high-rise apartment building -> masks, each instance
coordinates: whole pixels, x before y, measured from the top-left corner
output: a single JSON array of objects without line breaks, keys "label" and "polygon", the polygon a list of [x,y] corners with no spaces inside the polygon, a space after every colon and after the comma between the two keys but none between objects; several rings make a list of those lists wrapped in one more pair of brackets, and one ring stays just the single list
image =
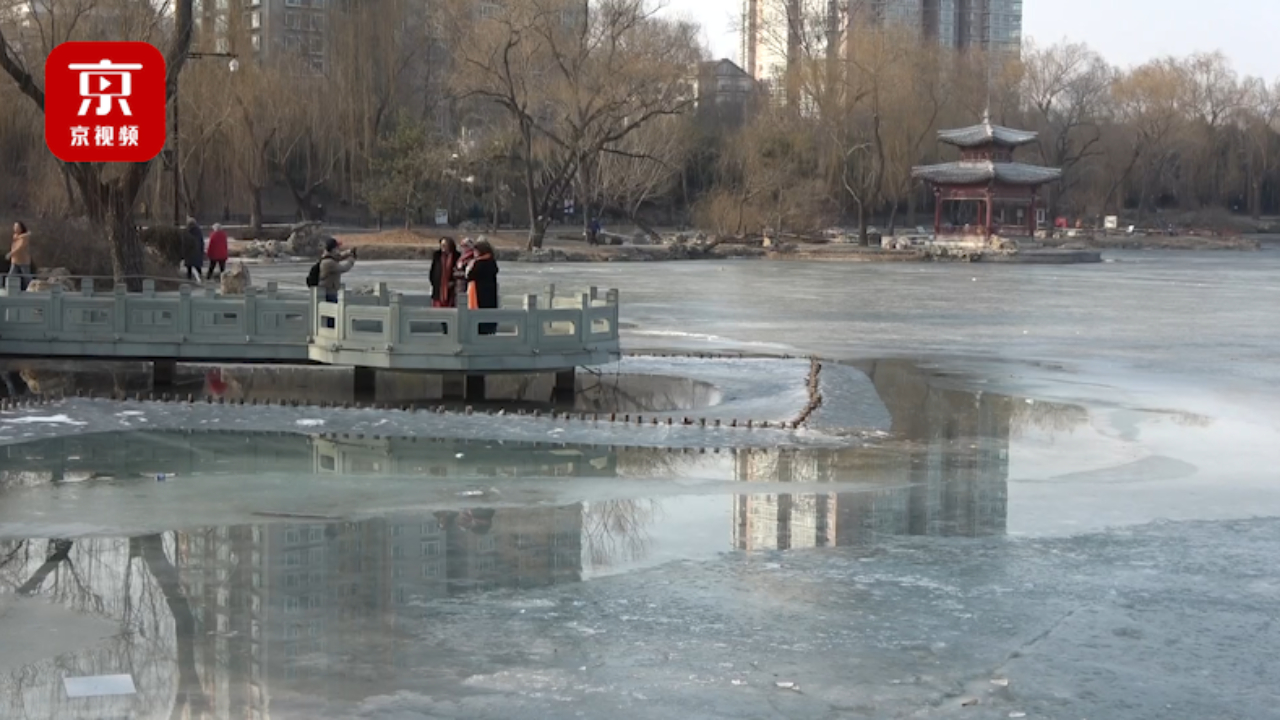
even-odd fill
[{"label": "high-rise apartment building", "polygon": [[324,72],[329,42],[330,0],[194,0],[193,10],[197,48],[207,52],[233,52],[262,61],[279,59],[293,56],[315,72]]},{"label": "high-rise apartment building", "polygon": [[802,72],[800,66],[807,60],[842,54],[842,45],[860,27],[894,25],[917,28],[922,37],[935,40],[944,47],[962,50],[970,48],[998,52],[1018,52],[1021,46],[1023,0],[744,0],[741,22],[741,66],[759,81],[777,88],[784,83],[787,76]]},{"label": "high-rise apartment building", "polygon": [[977,48],[993,51],[1017,52],[1021,46],[1023,0],[910,0],[913,5],[919,5],[922,31],[926,37],[935,38],[945,47],[960,49]]}]

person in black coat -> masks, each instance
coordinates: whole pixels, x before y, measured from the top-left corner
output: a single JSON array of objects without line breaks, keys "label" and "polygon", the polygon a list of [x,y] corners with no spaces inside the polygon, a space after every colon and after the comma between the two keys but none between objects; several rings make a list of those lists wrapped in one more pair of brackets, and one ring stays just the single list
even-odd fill
[{"label": "person in black coat", "polygon": [[[475,243],[475,256],[467,266],[466,275],[468,286],[468,309],[495,309],[499,307],[498,266],[494,258],[492,245],[484,239]],[[478,327],[479,335],[496,335],[496,323],[481,323]]]},{"label": "person in black coat", "polygon": [[433,307],[444,308],[456,307],[456,298],[454,278],[454,274],[459,256],[456,244],[452,238],[446,237],[440,240],[440,248],[433,253],[429,277],[432,288]]},{"label": "person in black coat", "polygon": [[182,246],[184,263],[186,267],[187,278],[199,282],[202,274],[205,251],[203,231],[197,222],[193,217],[188,217],[184,233]]}]

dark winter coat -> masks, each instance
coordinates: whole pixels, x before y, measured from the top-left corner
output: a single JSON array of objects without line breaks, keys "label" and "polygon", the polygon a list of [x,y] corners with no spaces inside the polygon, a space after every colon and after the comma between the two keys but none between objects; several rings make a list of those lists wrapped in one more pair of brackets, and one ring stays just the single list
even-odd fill
[{"label": "dark winter coat", "polygon": [[468,282],[469,307],[473,309],[499,308],[498,265],[491,255],[481,255],[471,262],[466,273],[466,278]]},{"label": "dark winter coat", "polygon": [[202,230],[198,225],[193,223],[187,226],[183,239],[183,259],[188,266],[196,267],[203,265],[204,255],[204,238]]},{"label": "dark winter coat", "polygon": [[429,280],[432,287],[432,298],[443,306],[449,307],[455,304],[455,292],[454,273],[459,253],[453,252],[447,260],[443,250],[436,250],[433,254],[429,276]]}]

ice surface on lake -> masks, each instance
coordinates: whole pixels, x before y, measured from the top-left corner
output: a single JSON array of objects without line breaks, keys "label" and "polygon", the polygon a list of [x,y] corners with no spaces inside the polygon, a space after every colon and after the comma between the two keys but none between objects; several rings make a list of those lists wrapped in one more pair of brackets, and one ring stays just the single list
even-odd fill
[{"label": "ice surface on lake", "polygon": [[[1280,284],[1280,252],[1241,255],[1132,253],[1101,267],[703,263],[503,267],[503,293],[537,292],[542,285],[619,287],[628,348],[817,353],[829,358],[819,382],[824,401],[805,431],[622,425],[511,416],[77,401],[0,414],[0,579],[10,589],[130,628],[102,644],[56,648],[9,674],[0,715],[71,716],[59,699],[63,675],[113,674],[127,657],[139,691],[134,707],[79,700],[99,716],[172,716],[176,687],[215,718],[249,716],[249,693],[201,690],[257,686],[272,717],[299,718],[1005,718],[1259,718],[1274,715],[1276,558],[1280,550],[1279,339],[1271,300]],[[718,404],[665,416],[790,419],[805,406],[808,361],[629,358],[599,371],[696,377],[718,388]],[[359,263],[350,283],[387,279],[396,289],[425,290],[425,267],[411,263]],[[305,277],[305,267],[262,266],[255,279]]]}]

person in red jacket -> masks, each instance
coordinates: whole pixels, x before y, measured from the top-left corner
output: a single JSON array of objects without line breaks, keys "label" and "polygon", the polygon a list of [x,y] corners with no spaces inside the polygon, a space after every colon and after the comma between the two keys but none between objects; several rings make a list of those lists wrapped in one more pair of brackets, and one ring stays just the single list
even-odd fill
[{"label": "person in red jacket", "polygon": [[220,224],[214,223],[209,239],[206,254],[209,264],[207,279],[213,279],[215,265],[219,269],[219,274],[225,273],[229,253],[227,235]]}]

